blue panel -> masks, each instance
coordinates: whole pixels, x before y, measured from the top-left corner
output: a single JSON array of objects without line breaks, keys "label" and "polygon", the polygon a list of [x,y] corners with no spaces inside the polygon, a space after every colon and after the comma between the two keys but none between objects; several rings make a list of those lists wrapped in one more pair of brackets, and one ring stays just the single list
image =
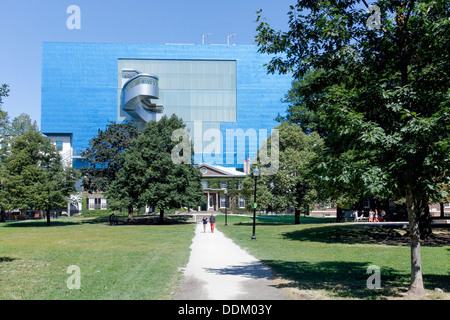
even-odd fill
[{"label": "blue panel", "polygon": [[[42,74],[41,129],[43,133],[73,133],[73,149],[78,151],[87,147],[90,139],[96,135],[99,129],[104,129],[109,122],[118,120],[117,107],[118,59],[187,59],[236,60],[236,122],[222,122],[220,127],[223,137],[223,166],[243,168],[243,163],[238,159],[252,158],[256,155],[249,151],[258,149],[261,142],[247,139],[244,155],[236,154],[239,148],[235,142],[234,148],[228,148],[233,154],[233,164],[225,163],[227,147],[226,140],[226,130],[253,129],[258,133],[263,129],[267,129],[269,133],[277,124],[275,118],[279,113],[284,114],[287,106],[280,101],[290,88],[292,79],[289,75],[268,75],[263,65],[269,61],[269,56],[258,54],[256,46],[170,45],[77,43],[42,43]],[[75,160],[77,167],[82,166],[82,162]],[[196,159],[202,159],[197,154]]]}]

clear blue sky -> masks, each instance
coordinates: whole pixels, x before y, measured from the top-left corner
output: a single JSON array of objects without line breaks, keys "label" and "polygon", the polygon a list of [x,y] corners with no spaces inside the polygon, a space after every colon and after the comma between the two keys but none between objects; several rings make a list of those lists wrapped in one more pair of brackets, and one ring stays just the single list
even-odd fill
[{"label": "clear blue sky", "polygon": [[[28,113],[40,126],[41,92],[41,42],[97,42],[120,43],[185,43],[202,44],[201,34],[212,33],[207,39],[207,43],[226,44],[226,34],[236,34],[231,40],[232,44],[241,45],[254,44],[256,11],[262,8],[263,14],[275,29],[286,29],[289,7],[295,0],[174,0],[128,0],[124,1],[108,0],[16,0],[12,1],[0,0],[0,84],[10,84],[10,96],[4,99],[2,107],[12,118],[22,113]],[[70,15],[66,11],[70,5],[78,5],[81,10],[81,30],[69,30],[65,24]]]}]

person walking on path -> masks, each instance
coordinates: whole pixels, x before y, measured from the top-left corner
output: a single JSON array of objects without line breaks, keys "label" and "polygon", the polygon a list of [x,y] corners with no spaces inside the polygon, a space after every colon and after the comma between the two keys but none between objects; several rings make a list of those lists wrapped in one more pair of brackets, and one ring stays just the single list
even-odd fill
[{"label": "person walking on path", "polygon": [[214,233],[215,223],[215,217],[213,213],[212,213],[209,219],[210,224],[211,228],[211,232]]},{"label": "person walking on path", "polygon": [[202,223],[203,221],[203,228],[205,234],[206,231],[207,220],[206,216],[203,216]]},{"label": "person walking on path", "polygon": [[270,269],[223,234],[219,229],[215,230],[214,235],[203,233],[203,224],[199,222],[195,227],[195,235],[192,241],[189,260],[184,269],[183,276],[176,291],[173,296],[174,300],[284,300],[289,299],[282,289],[275,285],[273,275]]}]

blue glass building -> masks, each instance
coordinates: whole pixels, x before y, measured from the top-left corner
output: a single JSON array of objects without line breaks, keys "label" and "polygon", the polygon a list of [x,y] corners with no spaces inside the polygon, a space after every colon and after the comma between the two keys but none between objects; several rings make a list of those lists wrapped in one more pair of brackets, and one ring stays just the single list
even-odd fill
[{"label": "blue glass building", "polygon": [[244,160],[254,158],[259,147],[277,124],[274,119],[279,113],[284,114],[287,106],[280,101],[290,88],[292,79],[287,75],[269,75],[263,65],[269,61],[269,56],[258,54],[256,46],[117,44],[95,43],[42,43],[42,74],[41,131],[55,141],[68,157],[72,157],[74,166],[80,168],[84,162],[79,156],[81,150],[87,147],[90,140],[111,121],[133,120],[142,127],[148,121],[156,121],[164,114],[169,116],[174,113],[185,121],[194,142],[196,161],[228,167],[243,168]]}]

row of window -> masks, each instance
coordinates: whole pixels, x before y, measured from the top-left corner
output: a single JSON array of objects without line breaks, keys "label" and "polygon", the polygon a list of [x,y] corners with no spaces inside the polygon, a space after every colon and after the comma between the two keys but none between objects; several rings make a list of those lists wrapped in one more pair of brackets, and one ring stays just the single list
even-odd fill
[{"label": "row of window", "polygon": [[[89,198],[88,201],[88,208],[89,210],[102,209],[107,209],[108,207],[106,198]],[[226,197],[221,195],[220,200],[220,208],[225,208],[226,206]],[[245,199],[240,197],[237,202],[239,208],[244,208],[245,206]],[[213,206],[212,200],[212,196],[211,195],[210,202],[210,206]]]},{"label": "row of window", "polygon": [[107,199],[105,198],[89,198],[88,201],[88,209],[91,210],[99,209],[103,209],[103,210],[108,208],[107,203]]},{"label": "row of window", "polygon": [[[222,196],[220,198],[220,208],[221,208],[229,207],[229,203],[227,207],[226,202],[226,197]],[[241,197],[239,197],[237,203],[239,208],[244,208],[245,206],[245,199]]]},{"label": "row of window", "polygon": [[[217,187],[220,189],[227,189],[228,187],[227,181],[222,181],[218,183]],[[236,185],[235,186],[237,190],[242,190],[242,181],[236,181]],[[201,181],[202,187],[203,189],[207,189],[208,187],[208,182],[206,181]],[[214,188],[214,186],[210,186],[210,188]]]}]

